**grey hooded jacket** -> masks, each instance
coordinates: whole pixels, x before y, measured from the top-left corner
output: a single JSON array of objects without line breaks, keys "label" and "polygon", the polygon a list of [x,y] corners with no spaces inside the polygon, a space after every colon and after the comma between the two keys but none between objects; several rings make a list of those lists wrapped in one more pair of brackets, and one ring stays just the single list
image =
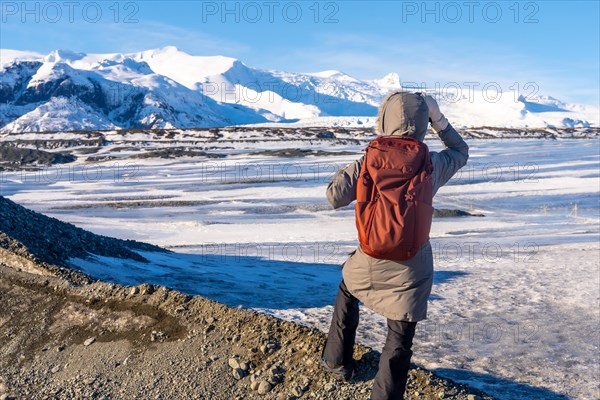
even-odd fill
[{"label": "grey hooded jacket", "polygon": [[[417,321],[426,319],[428,298],[431,291],[433,279],[433,256],[429,240],[421,248],[415,257],[401,262],[377,259],[365,254],[359,246],[343,265],[343,279],[349,291],[369,308],[389,319],[407,321]],[[378,133],[385,135],[408,135],[423,141],[426,132],[428,120],[428,108],[420,94],[397,92],[387,97],[380,108],[377,126]],[[468,161],[468,146],[454,128],[450,124],[438,134],[446,148],[440,152],[429,152],[433,166],[433,195]],[[340,169],[334,176],[327,189],[327,199],[334,208],[346,206],[356,199],[356,185],[362,164],[363,158]]]}]

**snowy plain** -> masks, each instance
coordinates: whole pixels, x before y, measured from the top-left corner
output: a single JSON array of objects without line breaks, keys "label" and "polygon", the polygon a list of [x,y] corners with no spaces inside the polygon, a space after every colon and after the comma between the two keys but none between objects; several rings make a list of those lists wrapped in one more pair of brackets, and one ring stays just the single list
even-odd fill
[{"label": "snowy plain", "polygon": [[[598,140],[470,140],[471,156],[468,164],[433,200],[437,208],[457,208],[486,216],[435,219],[431,233],[436,272],[427,321],[420,323],[415,341],[413,361],[444,376],[476,386],[500,399],[599,399],[600,263],[599,229],[600,153]],[[343,261],[357,244],[352,206],[333,211],[323,195],[330,177],[339,167],[358,158],[364,145],[321,143],[310,148],[334,152],[345,150],[346,154],[289,158],[241,154],[236,147],[223,159],[184,158],[167,160],[114,160],[93,164],[81,162],[52,167],[42,172],[4,172],[0,177],[0,193],[23,205],[100,234],[149,242],[172,249],[170,254],[143,254],[152,261],[148,264],[107,258],[71,260],[73,265],[95,277],[130,285],[150,282],[209,297],[232,306],[247,307],[327,331]],[[381,350],[386,332],[385,320],[362,307],[358,341]],[[301,147],[307,143],[283,142],[266,146]],[[432,151],[441,149],[440,142],[429,142]],[[239,144],[255,150],[260,144]]]}]

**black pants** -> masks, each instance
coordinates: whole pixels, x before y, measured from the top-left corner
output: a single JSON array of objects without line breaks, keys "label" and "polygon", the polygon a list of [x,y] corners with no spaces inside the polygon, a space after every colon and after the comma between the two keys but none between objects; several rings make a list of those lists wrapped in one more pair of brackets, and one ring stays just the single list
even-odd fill
[{"label": "black pants", "polygon": [[[411,349],[416,327],[416,322],[397,321],[387,319],[388,331],[386,341],[380,358],[379,369],[375,378],[371,398],[373,400],[402,400],[406,387],[412,353]],[[336,299],[335,307],[326,345],[323,352],[323,356],[327,361],[340,365],[350,365],[353,360],[353,350],[359,319],[359,301],[349,293],[344,282],[342,280]]]}]

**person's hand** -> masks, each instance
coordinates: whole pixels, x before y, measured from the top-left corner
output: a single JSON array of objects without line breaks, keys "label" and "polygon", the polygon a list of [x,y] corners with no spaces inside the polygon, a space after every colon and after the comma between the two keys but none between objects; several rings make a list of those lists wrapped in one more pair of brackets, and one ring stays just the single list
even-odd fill
[{"label": "person's hand", "polygon": [[444,130],[448,125],[448,121],[445,117],[441,112],[438,104],[432,96],[428,95],[423,95],[424,98],[429,110],[429,120],[431,124],[433,130],[437,133]]}]

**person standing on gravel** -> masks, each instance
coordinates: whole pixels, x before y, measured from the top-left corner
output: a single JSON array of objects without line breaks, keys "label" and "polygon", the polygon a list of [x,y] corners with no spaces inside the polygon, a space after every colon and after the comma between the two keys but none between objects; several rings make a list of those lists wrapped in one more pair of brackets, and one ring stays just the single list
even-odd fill
[{"label": "person standing on gravel", "polygon": [[[340,284],[327,341],[322,354],[322,365],[328,371],[348,380],[352,378],[355,366],[353,351],[359,318],[359,301],[372,310],[387,318],[388,331],[371,394],[371,400],[403,400],[412,353],[411,349],[417,322],[426,319],[427,305],[433,282],[433,257],[429,237],[432,211],[431,198],[467,162],[469,147],[442,114],[436,101],[429,95],[399,91],[388,95],[379,108],[377,123],[377,132],[381,138],[374,146],[370,144],[365,156],[339,170],[334,176],[327,189],[328,202],[336,209],[348,205],[359,197],[356,206],[357,226],[361,244],[343,264],[343,278]],[[395,187],[390,188],[390,169],[383,168],[393,160],[378,160],[373,157],[390,157],[397,150],[383,147],[391,145],[420,150],[422,170],[407,169],[412,172],[403,178],[421,180],[422,191],[417,194],[412,185],[404,185],[409,189],[395,202],[390,202],[385,210],[380,203]],[[413,195],[418,197],[418,201],[429,205],[416,205],[418,211],[402,211],[405,216],[417,212],[415,232],[396,232],[411,226],[408,220],[396,223],[399,229],[394,229],[394,222],[372,220],[373,216],[398,215],[396,209],[413,201]],[[423,143],[429,121],[445,146],[441,152],[430,152]],[[377,247],[403,236],[423,236],[423,242],[413,246],[382,249]],[[367,201],[363,198],[369,189],[375,196]],[[369,207],[378,202],[380,207]]]}]

